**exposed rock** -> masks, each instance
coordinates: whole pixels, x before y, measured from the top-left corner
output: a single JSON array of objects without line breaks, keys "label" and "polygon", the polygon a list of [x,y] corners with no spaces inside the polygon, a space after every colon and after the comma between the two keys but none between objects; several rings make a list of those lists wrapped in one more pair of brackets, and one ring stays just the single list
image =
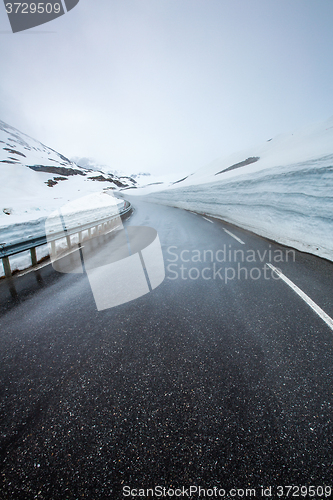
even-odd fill
[{"label": "exposed rock", "polygon": [[114,178],[110,178],[105,177],[102,175],[99,176],[91,177],[87,178],[90,180],[102,182],[110,182],[115,184],[116,186],[121,187],[126,187],[129,185],[124,183]]},{"label": "exposed rock", "polygon": [[2,148],[12,154],[16,154],[21,156],[23,157],[27,157],[22,153],[17,151],[9,148]]},{"label": "exposed rock", "polygon": [[100,176],[88,177],[89,181],[90,180],[102,182],[113,182],[113,179],[104,177],[103,175],[98,175]]},{"label": "exposed rock", "polygon": [[221,171],[216,173],[215,175],[217,175],[231,170],[245,166],[258,161],[261,158],[259,157],[250,157],[245,160],[236,164],[233,165]]},{"label": "exposed rock", "polygon": [[48,187],[52,187],[57,184],[57,181],[55,181],[51,179],[50,179],[44,183],[47,184]]},{"label": "exposed rock", "polygon": [[176,184],[181,182],[187,179],[189,177],[187,176],[179,180],[172,183],[172,184]]},{"label": "exposed rock", "polygon": [[76,175],[80,175],[84,176],[86,174],[80,170],[72,169],[74,168],[60,167],[53,166],[37,165],[32,165],[27,167],[35,171],[45,172],[50,173],[54,173],[56,174],[69,176]]}]

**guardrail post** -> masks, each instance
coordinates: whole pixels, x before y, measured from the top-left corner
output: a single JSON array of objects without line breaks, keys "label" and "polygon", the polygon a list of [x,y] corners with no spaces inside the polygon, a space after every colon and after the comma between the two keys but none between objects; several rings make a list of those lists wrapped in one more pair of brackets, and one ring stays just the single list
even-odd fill
[{"label": "guardrail post", "polygon": [[37,264],[36,248],[35,247],[30,249],[31,256],[32,266],[36,266]]},{"label": "guardrail post", "polygon": [[10,266],[9,257],[3,257],[2,259],[5,275],[8,278],[12,276],[11,268]]},{"label": "guardrail post", "polygon": [[70,235],[66,235],[66,238],[68,249],[71,249],[71,240]]}]

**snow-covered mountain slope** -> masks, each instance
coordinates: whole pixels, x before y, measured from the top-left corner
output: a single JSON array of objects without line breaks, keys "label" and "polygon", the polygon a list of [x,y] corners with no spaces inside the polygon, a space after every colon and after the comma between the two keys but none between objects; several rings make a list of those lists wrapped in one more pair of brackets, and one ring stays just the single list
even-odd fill
[{"label": "snow-covered mountain slope", "polygon": [[143,190],[137,189],[133,194],[146,194],[149,200],[215,216],[281,243],[328,259],[333,260],[333,117],[324,123],[307,128],[293,134],[287,134],[271,139],[261,146],[234,154],[225,159],[217,160],[177,183],[162,191],[147,194],[147,188]]},{"label": "snow-covered mountain slope", "polygon": [[[111,169],[107,164],[101,164],[92,158],[82,157],[72,157],[70,160],[80,167],[86,170],[95,171],[104,174],[108,174],[112,179],[116,180],[124,185],[117,186],[121,189],[131,187],[135,188],[138,181],[137,175],[132,174],[129,176],[122,171]],[[151,175],[149,174],[139,174],[142,175]]]},{"label": "snow-covered mountain slope", "polygon": [[38,219],[46,216],[55,209],[69,201],[107,188],[116,190],[136,185],[136,181],[128,177],[120,178],[113,174],[81,167],[45,145],[1,121],[0,122],[0,228],[9,225]]}]

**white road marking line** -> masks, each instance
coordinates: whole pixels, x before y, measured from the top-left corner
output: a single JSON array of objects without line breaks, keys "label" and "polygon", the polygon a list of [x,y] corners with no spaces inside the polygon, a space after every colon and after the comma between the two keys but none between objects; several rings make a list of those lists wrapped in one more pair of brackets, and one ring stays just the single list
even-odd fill
[{"label": "white road marking line", "polygon": [[315,302],[298,287],[290,280],[280,271],[271,264],[269,262],[267,265],[289,286],[316,312],[327,325],[333,330],[333,319],[322,310]]},{"label": "white road marking line", "polygon": [[190,211],[190,213],[194,214],[195,215],[199,215],[197,213]]},{"label": "white road marking line", "polygon": [[205,220],[211,222],[209,223],[213,223],[214,222],[210,220],[203,216],[203,217]]},{"label": "white road marking line", "polygon": [[240,243],[243,244],[245,244],[242,240],[226,229],[224,227],[224,231],[227,233]]}]

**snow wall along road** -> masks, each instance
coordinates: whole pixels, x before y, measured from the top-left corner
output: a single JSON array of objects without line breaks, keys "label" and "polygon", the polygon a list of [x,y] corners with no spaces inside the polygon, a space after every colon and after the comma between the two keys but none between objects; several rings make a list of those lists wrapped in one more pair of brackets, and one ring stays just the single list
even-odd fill
[{"label": "snow wall along road", "polygon": [[230,179],[220,180],[210,183],[174,187],[147,195],[148,201],[169,205],[217,217],[268,238],[301,251],[308,252],[333,261],[333,155],[290,165],[265,169],[255,172],[240,174]]}]

